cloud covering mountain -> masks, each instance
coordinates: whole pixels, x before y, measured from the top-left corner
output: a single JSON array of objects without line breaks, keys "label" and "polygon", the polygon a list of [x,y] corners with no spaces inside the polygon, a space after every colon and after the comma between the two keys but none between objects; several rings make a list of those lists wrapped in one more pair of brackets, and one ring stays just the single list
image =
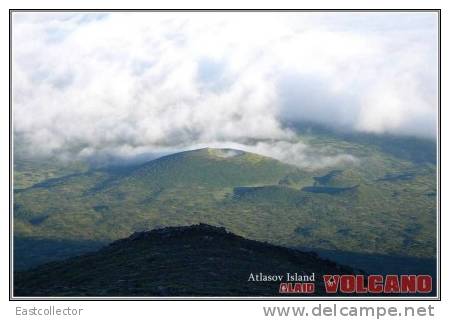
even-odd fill
[{"label": "cloud covering mountain", "polygon": [[[146,153],[163,153],[202,145],[236,147],[250,151],[257,151],[288,161],[305,164],[309,154],[314,152],[309,146],[294,140],[292,132],[283,125],[288,121],[309,121],[364,132],[400,134],[435,138],[437,110],[437,15],[433,13],[251,13],[245,12],[223,13],[32,13],[14,12],[13,17],[12,49],[14,133],[28,144],[33,153],[63,155],[69,157],[91,157],[101,155],[128,157]],[[279,142],[253,145],[250,141],[271,139]],[[346,158],[343,153],[325,161]]]}]

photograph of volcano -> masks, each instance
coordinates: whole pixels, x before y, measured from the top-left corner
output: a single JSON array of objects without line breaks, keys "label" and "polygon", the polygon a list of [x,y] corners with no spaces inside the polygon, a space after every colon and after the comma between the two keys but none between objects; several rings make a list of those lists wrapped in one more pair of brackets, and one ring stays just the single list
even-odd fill
[{"label": "photograph of volcano", "polygon": [[11,194],[10,233],[11,297],[20,299],[53,298],[232,299],[382,298],[435,298],[439,296],[439,13],[434,11],[220,11],[15,11],[11,12]]}]

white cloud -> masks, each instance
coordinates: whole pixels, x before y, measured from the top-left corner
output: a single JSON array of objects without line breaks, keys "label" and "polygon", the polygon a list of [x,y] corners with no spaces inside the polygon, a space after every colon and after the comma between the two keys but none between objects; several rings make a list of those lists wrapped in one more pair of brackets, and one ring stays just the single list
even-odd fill
[{"label": "white cloud", "polygon": [[[277,139],[289,141],[293,134],[282,126],[284,120],[304,120],[346,127],[353,130],[435,137],[437,110],[437,17],[432,13],[154,13],[71,14],[63,13],[13,13],[13,76],[14,132],[27,140],[34,152],[86,157],[101,154],[122,156],[187,148],[197,145],[219,145],[231,142],[245,147],[249,140]],[[271,154],[280,154],[279,147],[288,148],[289,159],[307,162],[304,150],[287,141],[285,145],[271,145]],[[257,151],[269,153],[261,144]]]},{"label": "white cloud", "polygon": [[337,152],[337,150],[331,150],[326,147],[313,147],[303,142],[283,141],[260,141],[253,145],[234,143],[224,143],[208,145],[195,146],[198,147],[225,147],[250,152],[274,158],[286,163],[300,167],[304,169],[313,170],[327,167],[331,167],[351,165],[355,165],[359,164],[359,160],[351,155]]}]

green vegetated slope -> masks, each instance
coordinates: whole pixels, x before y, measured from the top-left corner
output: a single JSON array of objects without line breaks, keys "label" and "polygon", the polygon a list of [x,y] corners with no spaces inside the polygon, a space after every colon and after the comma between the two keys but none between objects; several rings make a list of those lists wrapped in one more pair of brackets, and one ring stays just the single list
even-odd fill
[{"label": "green vegetated slope", "polygon": [[88,165],[78,161],[67,161],[63,162],[57,159],[35,159],[18,155],[14,158],[13,175],[14,189],[22,189],[30,187],[37,183],[45,181],[49,179],[61,177],[77,173],[86,172],[88,169]]},{"label": "green vegetated slope", "polygon": [[[232,232],[251,239],[266,241],[280,245],[428,258],[435,256],[436,204],[436,166],[429,162],[419,162],[387,152],[371,142],[356,142],[334,137],[310,135],[304,137],[308,144],[325,148],[332,153],[336,150],[354,156],[358,162],[324,166],[320,169],[308,170],[288,165],[267,157],[232,149],[203,149],[178,153],[154,160],[129,170],[97,170],[44,181],[26,189],[14,191],[14,233],[17,238],[106,242],[129,236],[132,232],[164,226],[175,226],[205,223],[225,227]],[[26,258],[26,251],[16,249],[16,261]]]},{"label": "green vegetated slope", "polygon": [[[99,170],[48,180],[23,190],[16,190],[15,197],[16,236],[27,236],[58,237],[65,233],[65,238],[84,239],[103,239],[110,240],[129,235],[133,230],[168,224],[185,224],[202,218],[202,212],[207,215],[233,191],[233,186],[246,185],[252,186],[278,184],[278,179],[296,168],[271,159],[254,154],[231,150],[201,149],[167,156],[147,163],[130,171],[118,172]],[[170,222],[169,215],[179,215],[179,219]],[[231,158],[226,152],[237,153]]]},{"label": "green vegetated slope", "polygon": [[[14,278],[14,295],[19,296],[273,296],[278,295],[280,282],[285,282],[286,274],[310,275],[314,272],[316,288],[315,295],[325,295],[325,288],[322,278],[322,274],[352,274],[356,272],[352,269],[320,258],[317,255],[246,239],[228,232],[224,229],[206,225],[195,225],[187,227],[172,227],[134,234],[128,238],[116,241],[98,251],[59,262],[53,262],[25,272],[16,272]],[[258,278],[261,274],[273,276],[282,275],[285,281],[261,282],[247,281],[252,273]]]}]

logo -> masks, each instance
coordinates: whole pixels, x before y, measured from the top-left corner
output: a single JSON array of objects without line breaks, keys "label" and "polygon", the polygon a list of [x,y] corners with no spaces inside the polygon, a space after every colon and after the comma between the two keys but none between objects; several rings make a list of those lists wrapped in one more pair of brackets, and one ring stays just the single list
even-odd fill
[{"label": "logo", "polygon": [[284,294],[297,293],[306,293],[310,294],[315,292],[315,284],[313,283],[309,283],[298,282],[294,283],[280,283],[279,292],[280,293]]},{"label": "logo", "polygon": [[371,275],[367,276],[361,275],[324,275],[323,277],[326,293],[332,294],[339,293],[343,293],[347,294],[354,293],[362,294],[369,293],[379,294],[414,293],[430,293],[432,290],[432,277],[429,275],[388,275],[384,276],[380,275]]}]

